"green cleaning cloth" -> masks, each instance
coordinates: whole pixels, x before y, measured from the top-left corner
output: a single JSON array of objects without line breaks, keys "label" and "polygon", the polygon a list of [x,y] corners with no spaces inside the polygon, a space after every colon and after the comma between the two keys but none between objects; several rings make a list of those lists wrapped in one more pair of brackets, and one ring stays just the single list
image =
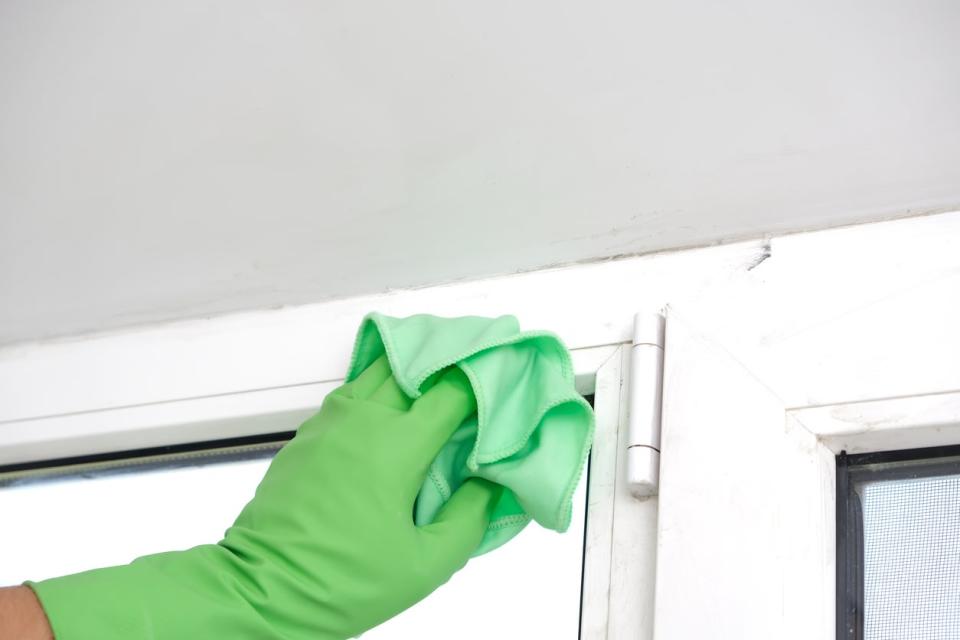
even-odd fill
[{"label": "green cleaning cloth", "polygon": [[483,554],[509,541],[532,520],[547,528],[562,532],[569,528],[573,496],[592,442],[594,417],[591,406],[575,389],[571,357],[560,339],[549,331],[521,331],[517,319],[511,314],[493,318],[471,316],[448,318],[425,314],[396,318],[374,312],[367,315],[360,326],[346,380],[351,381],[385,352],[398,385],[411,398],[419,398],[431,375],[453,364],[460,368],[470,381],[477,403],[477,412],[459,427],[431,465],[415,505],[415,523],[421,525],[432,522],[443,506],[468,477],[485,478],[506,488],[496,506],[485,535],[474,555]]}]

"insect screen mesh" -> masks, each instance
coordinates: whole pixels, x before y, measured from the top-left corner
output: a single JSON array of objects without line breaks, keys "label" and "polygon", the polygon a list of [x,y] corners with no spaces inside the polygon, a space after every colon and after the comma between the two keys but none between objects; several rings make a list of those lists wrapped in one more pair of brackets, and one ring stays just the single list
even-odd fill
[{"label": "insect screen mesh", "polygon": [[960,475],[932,477],[869,482],[860,487],[863,512],[864,560],[864,640],[960,640]]}]

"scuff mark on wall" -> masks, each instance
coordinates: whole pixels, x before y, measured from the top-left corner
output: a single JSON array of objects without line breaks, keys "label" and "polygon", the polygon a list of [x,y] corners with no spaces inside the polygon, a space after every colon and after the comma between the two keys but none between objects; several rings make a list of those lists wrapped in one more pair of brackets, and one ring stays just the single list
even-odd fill
[{"label": "scuff mark on wall", "polygon": [[747,271],[751,271],[757,267],[772,256],[772,246],[769,240],[762,245],[760,255],[753,260],[746,269]]}]

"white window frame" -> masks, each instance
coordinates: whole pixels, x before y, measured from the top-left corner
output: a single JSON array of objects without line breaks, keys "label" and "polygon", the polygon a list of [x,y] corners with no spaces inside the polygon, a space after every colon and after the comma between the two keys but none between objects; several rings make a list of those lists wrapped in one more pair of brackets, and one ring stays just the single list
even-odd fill
[{"label": "white window frame", "polygon": [[659,503],[655,638],[712,638],[834,640],[836,636],[836,454],[960,444],[960,266],[960,253],[956,248],[960,219],[951,215],[794,236],[773,241],[771,261],[701,298],[678,302],[667,309]]},{"label": "white window frame", "polygon": [[[700,334],[674,312],[668,318],[662,443],[658,566],[656,594],[656,638],[694,637],[710,628],[716,637],[759,638],[836,639],[836,454],[960,444],[960,391],[800,407],[787,407],[766,383],[723,347]],[[697,616],[689,615],[692,602],[697,602]]]}]

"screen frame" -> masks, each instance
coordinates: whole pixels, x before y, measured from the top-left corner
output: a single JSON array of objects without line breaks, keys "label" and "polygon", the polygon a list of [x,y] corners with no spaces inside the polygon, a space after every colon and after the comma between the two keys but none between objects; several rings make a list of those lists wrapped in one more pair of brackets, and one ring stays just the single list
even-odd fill
[{"label": "screen frame", "polygon": [[863,510],[857,485],[869,481],[875,482],[936,477],[957,473],[960,445],[952,445],[849,454],[843,450],[836,456],[836,502],[837,524],[836,561],[837,581],[836,600],[837,622],[837,640],[862,640],[864,636],[864,603],[865,575]]}]

